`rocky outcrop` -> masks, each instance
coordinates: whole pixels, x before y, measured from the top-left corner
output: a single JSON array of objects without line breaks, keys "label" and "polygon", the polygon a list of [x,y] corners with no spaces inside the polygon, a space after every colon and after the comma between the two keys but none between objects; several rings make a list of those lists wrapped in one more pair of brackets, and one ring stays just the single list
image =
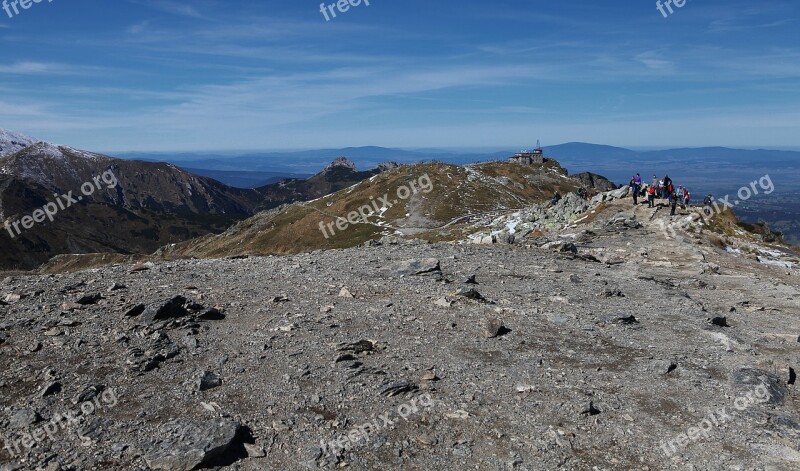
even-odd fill
[{"label": "rocky outcrop", "polygon": [[584,188],[598,190],[596,191],[605,192],[617,189],[617,185],[606,178],[600,175],[589,172],[584,172],[572,175],[572,178],[578,180]]}]

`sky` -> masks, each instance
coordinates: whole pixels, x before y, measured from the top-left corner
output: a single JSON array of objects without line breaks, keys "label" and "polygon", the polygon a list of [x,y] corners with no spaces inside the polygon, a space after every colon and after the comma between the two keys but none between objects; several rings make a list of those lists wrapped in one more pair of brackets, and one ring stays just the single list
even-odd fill
[{"label": "sky", "polygon": [[531,147],[540,138],[543,146],[575,141],[631,147],[734,146],[780,148],[800,146],[800,3],[795,0],[686,0],[685,5],[660,12],[654,0],[372,0],[335,15],[318,0],[44,0],[0,14],[0,126],[52,142],[97,151],[200,151],[334,148],[371,145],[408,148]]}]

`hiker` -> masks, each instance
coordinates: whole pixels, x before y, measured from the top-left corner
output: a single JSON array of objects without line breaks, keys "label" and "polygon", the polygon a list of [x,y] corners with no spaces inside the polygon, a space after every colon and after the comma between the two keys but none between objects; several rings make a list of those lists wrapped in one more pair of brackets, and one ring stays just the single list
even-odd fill
[{"label": "hiker", "polygon": [[684,188],[683,186],[679,186],[676,193],[677,193],[677,197],[680,202],[683,202],[684,196]]},{"label": "hiker", "polygon": [[634,206],[638,205],[638,197],[640,189],[641,181],[640,177],[638,184],[637,181],[638,173],[637,175],[631,178],[630,185],[632,191],[633,199]]},{"label": "hiker", "polygon": [[561,199],[562,198],[558,191],[557,191],[551,200],[550,204],[551,206],[555,206]]},{"label": "hiker", "polygon": [[669,176],[667,175],[666,174],[663,180],[664,184],[664,198],[665,198],[669,199],[672,195],[673,191],[673,183]]},{"label": "hiker", "polygon": [[658,185],[659,181],[656,175],[653,175],[652,184],[651,182],[651,187],[659,188],[658,187]]},{"label": "hiker", "polygon": [[704,207],[704,211],[706,215],[710,216],[712,212],[712,208],[713,196],[711,193],[704,198],[703,203]]},{"label": "hiker", "polygon": [[678,199],[677,194],[673,192],[670,196],[670,201],[671,209],[670,214],[671,216],[675,216]]},{"label": "hiker", "polygon": [[654,202],[655,198],[656,189],[655,186],[650,186],[648,189],[648,207],[650,208],[654,208],[655,206]]},{"label": "hiker", "polygon": [[688,188],[684,188],[683,203],[686,208],[690,205],[691,197]]}]

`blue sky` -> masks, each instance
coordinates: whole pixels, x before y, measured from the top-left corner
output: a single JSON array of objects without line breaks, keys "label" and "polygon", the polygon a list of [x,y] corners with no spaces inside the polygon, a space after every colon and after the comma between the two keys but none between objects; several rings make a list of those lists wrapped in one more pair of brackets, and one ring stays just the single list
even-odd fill
[{"label": "blue sky", "polygon": [[800,146],[800,4],[795,0],[689,0],[665,19],[651,0],[542,1],[538,0],[372,0],[326,22],[318,0],[251,1],[45,0],[10,18],[0,10],[0,126],[51,141],[97,151],[290,149],[374,145],[397,147],[530,147],[539,137],[544,145],[580,141],[625,146]]}]

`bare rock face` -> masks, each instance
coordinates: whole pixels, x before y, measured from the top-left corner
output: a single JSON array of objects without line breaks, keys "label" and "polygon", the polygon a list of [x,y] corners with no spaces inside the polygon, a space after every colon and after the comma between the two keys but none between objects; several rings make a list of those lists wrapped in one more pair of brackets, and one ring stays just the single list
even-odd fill
[{"label": "bare rock face", "polygon": [[150,468],[167,471],[190,471],[202,465],[206,465],[225,454],[234,445],[240,430],[240,425],[232,421],[213,421],[195,422],[183,419],[178,419],[165,424],[159,431],[157,442],[153,443],[150,448],[145,451],[145,460]]},{"label": "bare rock face", "polygon": [[357,169],[355,163],[345,157],[338,157],[322,171],[324,173],[334,169],[346,169],[354,172],[358,170]]}]

